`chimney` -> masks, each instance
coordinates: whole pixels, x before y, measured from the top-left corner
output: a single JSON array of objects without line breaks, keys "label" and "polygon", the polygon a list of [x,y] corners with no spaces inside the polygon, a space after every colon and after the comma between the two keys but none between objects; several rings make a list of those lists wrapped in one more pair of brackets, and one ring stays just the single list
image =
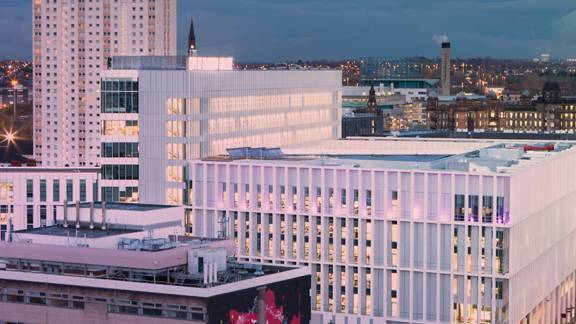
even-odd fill
[{"label": "chimney", "polygon": [[76,229],[79,229],[80,227],[80,201],[76,201],[75,207],[76,215],[76,220],[75,225]]},{"label": "chimney", "polygon": [[94,202],[91,202],[90,205],[90,220],[89,227],[90,229],[94,229]]},{"label": "chimney", "polygon": [[102,230],[106,230],[106,202],[102,202],[102,223],[101,228]]},{"label": "chimney", "polygon": [[66,200],[64,200],[63,205],[63,227],[67,228],[68,226],[68,201]]},{"label": "chimney", "polygon": [[450,96],[451,86],[450,76],[451,68],[451,44],[448,40],[441,43],[441,94],[444,96]]}]

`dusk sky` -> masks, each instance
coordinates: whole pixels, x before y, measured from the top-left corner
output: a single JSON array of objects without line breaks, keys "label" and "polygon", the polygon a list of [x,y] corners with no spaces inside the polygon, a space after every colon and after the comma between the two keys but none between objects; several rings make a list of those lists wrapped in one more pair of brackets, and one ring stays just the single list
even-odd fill
[{"label": "dusk sky", "polygon": [[[362,56],[383,56],[388,57],[421,55],[432,57],[438,56],[438,49],[433,35],[448,35],[453,44],[453,55],[467,57],[531,58],[545,52],[556,58],[576,57],[576,1],[572,0],[179,0],[179,43],[183,53],[190,17],[194,17],[199,50],[202,54],[231,55],[244,62],[267,61],[278,61],[286,59],[345,58],[354,58]],[[31,59],[31,0],[0,0],[0,59],[16,58]]]}]

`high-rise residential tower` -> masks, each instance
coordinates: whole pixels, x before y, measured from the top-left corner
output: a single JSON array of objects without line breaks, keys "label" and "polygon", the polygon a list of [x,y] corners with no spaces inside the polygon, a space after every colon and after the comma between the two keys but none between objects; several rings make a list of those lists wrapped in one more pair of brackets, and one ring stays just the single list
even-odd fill
[{"label": "high-rise residential tower", "polygon": [[99,92],[100,72],[105,69],[108,58],[112,56],[133,55],[176,55],[176,18],[177,0],[91,0],[87,1],[63,0],[33,0],[33,53],[34,75],[34,156],[46,166],[94,166],[98,164],[100,148],[100,96]]}]

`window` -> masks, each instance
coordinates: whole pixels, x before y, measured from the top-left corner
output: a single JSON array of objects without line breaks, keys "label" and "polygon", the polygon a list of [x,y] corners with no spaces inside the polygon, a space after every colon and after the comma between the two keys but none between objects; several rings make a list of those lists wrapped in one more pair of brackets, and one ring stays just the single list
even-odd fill
[{"label": "window", "polygon": [[455,202],[455,211],[454,220],[457,221],[464,221],[465,219],[465,210],[464,212],[465,204],[465,196],[460,194],[456,194],[455,197],[454,204]]},{"label": "window", "polygon": [[85,202],[86,200],[86,180],[82,180],[84,179],[80,180],[80,201]]},{"label": "window", "polygon": [[32,179],[28,179],[26,182],[26,192],[27,202],[33,202],[33,181]]},{"label": "window", "polygon": [[60,181],[56,179],[54,180],[53,181],[53,185],[52,189],[53,193],[53,202],[59,202],[60,200]]},{"label": "window", "polygon": [[139,157],[139,148],[138,143],[132,143],[117,142],[113,143],[102,143],[101,148],[101,157],[108,158],[120,158]]},{"label": "window", "polygon": [[46,226],[47,212],[47,207],[45,205],[41,205],[40,208],[40,225],[42,226]]},{"label": "window", "polygon": [[175,188],[167,188],[166,191],[166,203],[172,205],[181,205],[183,200],[183,193],[181,189]]},{"label": "window", "polygon": [[46,181],[47,180],[43,179],[41,180],[40,181],[40,201],[42,202],[46,202]]},{"label": "window", "polygon": [[187,102],[183,99],[171,98],[169,99],[168,99],[166,104],[167,114],[170,115],[181,115],[186,114],[186,109],[185,103]]},{"label": "window", "polygon": [[139,202],[138,187],[102,187],[101,191],[102,193],[102,197],[103,201],[112,202]]},{"label": "window", "polygon": [[127,79],[110,79],[101,81],[101,111],[104,113],[138,113],[139,104],[138,101],[138,82]]},{"label": "window", "polygon": [[181,144],[170,143],[166,145],[167,158],[170,160],[184,160],[185,158],[184,146],[185,145]]},{"label": "window", "polygon": [[183,168],[180,166],[167,166],[166,169],[166,181],[171,182],[182,182],[183,180]]},{"label": "window", "polygon": [[139,126],[138,121],[134,120],[105,120],[102,124],[102,135],[114,135],[131,136],[135,136],[139,135]]},{"label": "window", "polygon": [[183,121],[167,121],[166,124],[166,136],[171,137],[184,137],[186,133],[185,132],[185,122]]},{"label": "window", "polygon": [[28,205],[27,204],[26,209],[27,228],[27,229],[31,229],[34,228],[34,210],[32,205]]},{"label": "window", "polygon": [[0,182],[0,202],[6,203],[10,203],[14,201],[14,192],[13,183],[5,182]]},{"label": "window", "polygon": [[73,180],[69,179],[67,179],[66,182],[66,198],[68,202],[74,201],[73,200]]},{"label": "window", "polygon": [[103,179],[108,180],[139,180],[139,165],[102,165],[102,175]]}]

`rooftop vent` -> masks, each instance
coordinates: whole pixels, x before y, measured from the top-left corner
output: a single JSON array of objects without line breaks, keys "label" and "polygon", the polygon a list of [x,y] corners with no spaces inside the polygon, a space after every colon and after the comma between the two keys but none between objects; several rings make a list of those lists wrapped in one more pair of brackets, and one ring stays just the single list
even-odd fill
[{"label": "rooftop vent", "polygon": [[242,147],[238,148],[233,148],[227,149],[228,154],[231,158],[238,159],[275,159],[283,157],[283,153],[280,148],[268,148],[262,147],[258,148],[246,147]]}]

